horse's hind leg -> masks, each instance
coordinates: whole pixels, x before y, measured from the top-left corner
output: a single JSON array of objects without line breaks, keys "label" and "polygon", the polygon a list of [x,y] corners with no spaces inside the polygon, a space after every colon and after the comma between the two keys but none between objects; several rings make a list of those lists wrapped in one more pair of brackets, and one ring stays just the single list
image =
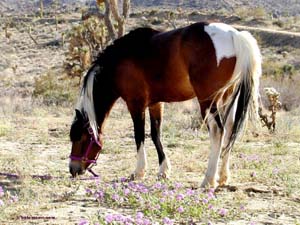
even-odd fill
[{"label": "horse's hind leg", "polygon": [[230,138],[232,131],[233,126],[235,118],[235,114],[237,109],[237,100],[236,100],[230,111],[225,124],[225,128],[224,141],[222,149],[223,155],[222,162],[220,170],[220,174],[219,185],[222,186],[227,185],[230,177],[229,159],[233,142],[229,147]]},{"label": "horse's hind leg", "polygon": [[159,171],[158,176],[164,178],[168,178],[170,174],[171,168],[170,163],[163,150],[163,146],[162,146],[160,138],[161,132],[161,128],[163,109],[163,105],[162,103],[158,103],[153,105],[149,106],[150,119],[151,123],[151,137],[157,151],[159,163]]},{"label": "horse's hind leg", "polygon": [[218,165],[220,157],[221,149],[223,145],[224,133],[224,129],[219,114],[216,110],[214,106],[213,106],[209,112],[208,108],[211,107],[207,104],[201,104],[201,109],[202,115],[204,118],[207,113],[207,124],[209,132],[211,148],[209,155],[208,167],[206,172],[205,177],[201,185],[201,187],[216,187],[217,185],[217,177]]},{"label": "horse's hind leg", "polygon": [[134,106],[128,105],[128,106],[134,125],[134,132],[135,140],[137,148],[137,161],[136,168],[132,175],[131,176],[131,180],[139,179],[143,179],[145,175],[147,166],[147,159],[146,152],[144,147],[145,135],[145,109],[138,109],[133,105]]}]

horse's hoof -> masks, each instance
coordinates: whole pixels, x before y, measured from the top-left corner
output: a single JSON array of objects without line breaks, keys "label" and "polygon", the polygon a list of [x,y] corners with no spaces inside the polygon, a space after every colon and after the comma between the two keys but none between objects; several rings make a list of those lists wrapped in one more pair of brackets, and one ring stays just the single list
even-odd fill
[{"label": "horse's hoof", "polygon": [[224,178],[219,180],[219,185],[220,187],[227,186],[229,182],[228,183],[229,179],[226,177],[227,178],[222,177]]},{"label": "horse's hoof", "polygon": [[157,180],[167,180],[170,178],[164,173],[159,173],[157,177]]},{"label": "horse's hoof", "polygon": [[216,180],[209,180],[205,177],[201,185],[201,188],[216,188],[218,186]]},{"label": "horse's hoof", "polygon": [[144,173],[137,174],[139,173],[132,173],[129,178],[130,181],[141,180],[145,179],[144,178],[145,173],[144,175]]},{"label": "horse's hoof", "polygon": [[135,174],[131,174],[129,178],[127,179],[130,181],[134,181],[135,179]]}]

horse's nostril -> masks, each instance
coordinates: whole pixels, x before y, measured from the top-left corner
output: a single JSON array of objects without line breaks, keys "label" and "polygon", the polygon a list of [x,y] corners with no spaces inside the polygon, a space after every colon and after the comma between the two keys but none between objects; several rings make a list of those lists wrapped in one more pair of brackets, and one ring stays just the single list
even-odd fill
[{"label": "horse's nostril", "polygon": [[83,173],[81,166],[78,162],[71,161],[69,166],[69,170],[72,176],[72,177],[76,177],[78,175],[84,174]]},{"label": "horse's nostril", "polygon": [[75,178],[77,176],[78,172],[75,168],[74,170],[74,167],[70,167],[69,170],[73,178]]}]

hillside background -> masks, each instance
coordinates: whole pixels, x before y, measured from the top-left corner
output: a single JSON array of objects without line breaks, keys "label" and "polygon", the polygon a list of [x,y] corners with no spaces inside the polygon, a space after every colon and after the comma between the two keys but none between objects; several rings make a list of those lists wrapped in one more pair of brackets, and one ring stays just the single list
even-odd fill
[{"label": "hillside background", "polygon": [[[241,7],[262,7],[267,11],[275,16],[295,16],[300,15],[300,1],[296,0],[220,0],[216,1],[206,0],[192,0],[188,1],[184,0],[131,0],[133,8],[138,7],[155,7],[159,6],[161,8],[175,8],[179,7],[195,9],[200,10],[224,10],[233,12],[236,8]],[[9,12],[20,12],[24,13],[24,10],[32,9],[32,5],[38,7],[38,1],[16,0],[2,0],[0,3],[0,13]],[[89,0],[59,0],[60,4],[65,5],[65,7],[79,7],[83,5],[91,5],[95,1]],[[44,3],[45,5],[52,4],[53,0],[45,0]]]}]

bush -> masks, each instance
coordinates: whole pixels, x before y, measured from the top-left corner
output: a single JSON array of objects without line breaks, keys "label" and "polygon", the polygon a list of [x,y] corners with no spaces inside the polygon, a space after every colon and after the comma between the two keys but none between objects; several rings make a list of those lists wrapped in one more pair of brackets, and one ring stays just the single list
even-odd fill
[{"label": "bush", "polygon": [[49,106],[50,105],[69,105],[74,103],[78,92],[78,88],[71,80],[60,78],[55,74],[51,73],[46,74],[39,77],[35,78],[34,85],[33,97],[42,101],[42,103]]},{"label": "bush", "polygon": [[235,10],[235,14],[241,18],[244,19],[265,19],[269,16],[268,15],[265,9],[262,7],[251,8],[247,7],[239,7]]},{"label": "bush", "polygon": [[[263,93],[263,88],[268,87],[270,86],[275,88],[280,94],[280,99],[279,99],[282,104],[282,109],[288,111],[294,110],[295,109],[299,107],[300,97],[300,88],[299,90],[300,82],[300,77],[296,75],[295,79],[284,79],[282,80],[274,79],[270,77],[263,77],[262,80],[261,90],[260,93]],[[262,95],[263,104],[266,106],[268,105],[268,101],[266,97],[267,96]]]},{"label": "bush", "polygon": [[107,43],[107,30],[104,24],[104,22],[95,17],[91,17],[80,24],[72,27],[72,29],[67,33],[66,37],[66,41],[69,45],[68,51],[66,54],[66,59],[64,63],[64,67],[67,74],[72,77],[77,77],[81,78],[84,72],[89,68],[91,63],[95,58],[100,50],[102,50]]}]

